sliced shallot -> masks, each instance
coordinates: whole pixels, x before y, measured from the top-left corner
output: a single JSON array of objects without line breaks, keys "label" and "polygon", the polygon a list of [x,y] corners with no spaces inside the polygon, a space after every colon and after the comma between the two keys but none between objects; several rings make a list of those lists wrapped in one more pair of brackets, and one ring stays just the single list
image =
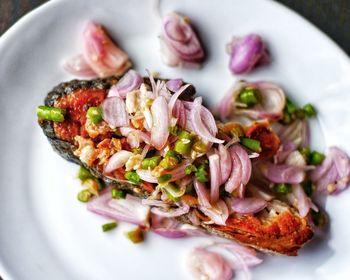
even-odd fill
[{"label": "sliced shallot", "polygon": [[103,115],[103,119],[113,128],[124,126],[127,126],[129,123],[129,119],[128,114],[126,110],[126,106],[124,100],[119,97],[115,96],[116,97],[110,97],[105,99],[102,104]]},{"label": "sliced shallot", "polygon": [[104,169],[104,172],[107,173],[111,172],[115,170],[124,166],[129,159],[133,154],[134,153],[125,150],[121,150],[113,155],[109,160],[107,164]]},{"label": "sliced shallot", "polygon": [[63,66],[65,70],[66,70],[72,74],[75,75],[82,77],[93,78],[97,77],[97,75],[94,71],[89,65],[86,61],[83,55],[79,54],[71,58],[66,61],[65,62]]},{"label": "sliced shallot", "polygon": [[87,209],[95,213],[114,220],[127,222],[146,227],[150,226],[149,225],[149,219],[150,207],[141,203],[141,199],[131,195],[127,194],[125,199],[112,199],[111,188],[107,188],[97,196],[93,197],[87,204]]},{"label": "sliced shallot", "polygon": [[267,203],[264,199],[259,198],[255,197],[250,197],[248,198],[230,198],[225,202],[229,202],[227,206],[231,207],[234,212],[242,214],[253,214],[259,212],[266,207]]},{"label": "sliced shallot", "polygon": [[153,119],[153,126],[151,129],[151,143],[157,150],[161,150],[165,145],[167,141],[169,134],[169,115],[168,104],[166,100],[163,96],[158,96],[153,102],[151,107],[151,111]]},{"label": "sliced shallot", "polygon": [[171,209],[164,208],[152,207],[151,210],[152,213],[162,217],[166,217],[169,218],[181,216],[188,213],[191,207],[185,204],[186,205],[179,206],[178,208],[169,208]]},{"label": "sliced shallot", "polygon": [[210,195],[210,199],[211,203],[214,203],[218,201],[220,192],[219,188],[222,181],[220,167],[220,159],[219,155],[215,154],[208,155],[210,174],[210,189],[211,187]]},{"label": "sliced shallot", "polygon": [[138,73],[134,70],[129,70],[118,82],[116,85],[112,86],[108,93],[108,97],[117,96],[121,97],[122,98],[126,98],[127,93],[139,88],[143,81],[143,80],[139,73]]},{"label": "sliced shallot", "polygon": [[211,207],[207,208],[208,207],[199,206],[199,208],[204,214],[210,218],[212,222],[218,225],[225,225],[226,223],[226,221],[229,215],[229,211],[225,202],[221,200],[220,200],[215,203],[211,204]]}]

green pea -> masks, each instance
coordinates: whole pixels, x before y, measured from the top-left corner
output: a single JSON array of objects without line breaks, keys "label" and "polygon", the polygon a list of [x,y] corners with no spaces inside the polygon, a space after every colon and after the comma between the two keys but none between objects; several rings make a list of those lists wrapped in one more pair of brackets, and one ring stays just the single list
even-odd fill
[{"label": "green pea", "polygon": [[101,122],[102,120],[102,108],[100,107],[90,107],[87,111],[87,118],[89,118],[92,123],[97,124]]}]

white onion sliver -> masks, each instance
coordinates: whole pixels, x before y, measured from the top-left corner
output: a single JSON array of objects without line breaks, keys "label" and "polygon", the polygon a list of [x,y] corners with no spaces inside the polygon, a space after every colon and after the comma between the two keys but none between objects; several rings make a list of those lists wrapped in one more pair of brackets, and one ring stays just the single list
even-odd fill
[{"label": "white onion sliver", "polygon": [[229,205],[232,209],[233,211],[242,214],[252,214],[256,213],[260,211],[266,207],[267,203],[264,199],[254,197],[251,197],[247,198],[232,198],[228,201],[230,201],[230,205]]},{"label": "white onion sliver", "polygon": [[74,75],[80,76],[82,77],[93,78],[97,77],[97,75],[94,71],[89,65],[86,61],[83,55],[79,54],[65,61],[64,66],[63,64],[64,69]]},{"label": "white onion sliver", "polygon": [[213,155],[209,155],[208,160],[209,160],[210,180],[210,189],[211,187],[210,195],[211,203],[215,203],[219,198],[219,192],[220,192],[219,188],[222,180],[221,176],[220,165],[220,159],[218,155],[216,154],[211,154]]},{"label": "white onion sliver", "polygon": [[152,213],[160,216],[169,218],[181,216],[188,213],[190,209],[190,206],[186,205],[184,205],[175,209],[171,208],[171,210],[169,209],[160,208],[156,207],[152,207],[151,210]]},{"label": "white onion sliver", "polygon": [[157,150],[161,150],[165,145],[167,141],[169,134],[169,114],[168,105],[166,99],[162,96],[158,96],[153,102],[151,107],[151,111],[153,119],[153,126],[151,129],[151,143]]},{"label": "white onion sliver", "polygon": [[109,125],[113,128],[124,126],[127,126],[129,123],[129,119],[128,114],[126,110],[126,106],[124,100],[119,97],[115,96],[116,97],[111,97],[107,98],[102,102],[103,118]]},{"label": "white onion sliver", "polygon": [[210,208],[199,206],[199,209],[207,216],[211,219],[211,221],[218,225],[225,225],[226,223],[226,221],[229,215],[229,211],[225,202],[221,200],[220,200],[213,204],[212,204]]},{"label": "white onion sliver", "polygon": [[197,179],[194,179],[194,187],[196,191],[198,197],[199,203],[200,205],[204,207],[209,208],[211,207],[211,205],[209,201],[209,193],[204,184],[199,182]]},{"label": "white onion sliver", "polygon": [[220,184],[222,184],[226,182],[229,177],[231,173],[232,167],[232,162],[230,154],[227,149],[226,147],[221,144],[219,144],[218,149],[218,153],[220,157],[220,164],[221,180]]},{"label": "white onion sliver", "polygon": [[158,182],[156,177],[153,176],[149,170],[138,169],[137,171],[136,169],[136,171],[139,176],[141,180],[151,183],[156,183]]},{"label": "white onion sliver", "polygon": [[107,173],[111,172],[115,170],[124,166],[125,164],[133,154],[134,153],[125,150],[121,150],[113,155],[109,160],[107,164],[104,169],[104,172]]}]

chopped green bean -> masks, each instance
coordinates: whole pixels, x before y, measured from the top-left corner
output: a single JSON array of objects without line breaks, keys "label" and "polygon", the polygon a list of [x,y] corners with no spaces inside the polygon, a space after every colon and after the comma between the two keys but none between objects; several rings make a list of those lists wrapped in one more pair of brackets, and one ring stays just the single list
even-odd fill
[{"label": "chopped green bean", "polygon": [[87,117],[92,123],[97,124],[101,122],[102,120],[102,108],[100,107],[90,107],[87,111]]},{"label": "chopped green bean", "polygon": [[178,160],[179,162],[181,159],[181,155],[177,152],[173,150],[168,150],[165,155],[165,157],[172,157]]},{"label": "chopped green bean", "polygon": [[184,130],[182,130],[178,135],[179,139],[186,139],[191,140],[193,139],[193,135],[190,133]]},{"label": "chopped green bean", "polygon": [[48,120],[56,122],[63,122],[65,117],[66,111],[65,109],[51,107],[45,106],[38,106],[37,111],[37,115],[40,120]]},{"label": "chopped green bean", "polygon": [[182,155],[189,155],[191,151],[191,148],[192,144],[191,140],[185,139],[180,139],[175,142],[174,150],[178,153]]},{"label": "chopped green bean", "polygon": [[287,112],[291,115],[294,114],[297,109],[298,109],[296,105],[288,98],[286,98],[286,103],[285,108]]},{"label": "chopped green bean", "polygon": [[174,136],[177,136],[179,132],[179,127],[175,125],[175,126],[169,128],[169,133]]},{"label": "chopped green bean", "polygon": [[281,184],[276,184],[275,183],[274,188],[277,193],[285,194],[293,192],[292,191],[292,186],[289,184],[283,183],[279,183]]},{"label": "chopped green bean", "polygon": [[92,195],[88,190],[83,190],[79,192],[77,196],[78,200],[84,203],[88,202],[90,199]]},{"label": "chopped green bean", "polygon": [[162,176],[158,177],[158,182],[159,184],[163,184],[170,180],[172,177],[172,175],[170,174],[163,174],[165,175],[160,175]]},{"label": "chopped green bean", "polygon": [[311,153],[309,157],[309,164],[314,165],[318,165],[322,163],[325,158],[325,155],[316,151],[315,151],[311,152]]},{"label": "chopped green bean", "polygon": [[258,97],[258,90],[253,88],[244,88],[240,93],[238,97],[239,102],[240,102],[247,105],[249,107],[254,105],[258,103],[259,102]]},{"label": "chopped green bean", "polygon": [[179,162],[177,158],[171,157],[166,157],[164,158],[160,161],[159,166],[160,166],[165,169],[171,169],[175,167],[178,163]]},{"label": "chopped green bean", "polygon": [[208,167],[204,164],[203,164],[199,166],[195,172],[195,175],[198,181],[202,183],[208,182],[208,172],[206,171],[206,167]]},{"label": "chopped green bean", "polygon": [[309,104],[307,104],[303,106],[303,110],[306,116],[309,118],[315,117],[317,113],[316,112],[315,108],[312,106],[314,105],[312,105],[308,103]]},{"label": "chopped green bean", "polygon": [[129,171],[125,173],[124,177],[129,181],[134,184],[136,184],[136,185],[141,183],[141,180],[138,174],[134,171]]},{"label": "chopped green bean", "polygon": [[189,175],[194,172],[197,171],[197,168],[193,165],[192,164],[185,167],[185,174],[188,175]]},{"label": "chopped green bean", "polygon": [[80,166],[78,173],[78,175],[77,175],[79,179],[83,182],[88,179],[91,179],[95,177],[90,173],[90,171],[85,168],[86,167]]},{"label": "chopped green bean", "polygon": [[254,139],[248,138],[241,138],[240,141],[241,144],[247,148],[255,152],[259,153],[261,152],[261,148],[260,141]]},{"label": "chopped green bean", "polygon": [[119,190],[115,188],[114,187],[111,191],[112,197],[114,199],[125,199],[126,195],[126,192],[123,190]]},{"label": "chopped green bean", "polygon": [[142,161],[141,165],[142,169],[153,169],[158,165],[161,160],[161,157],[159,156],[155,156],[150,158],[146,158]]},{"label": "chopped green bean", "polygon": [[109,231],[117,227],[117,223],[115,222],[110,222],[112,223],[103,224],[102,227],[102,231],[105,232]]}]

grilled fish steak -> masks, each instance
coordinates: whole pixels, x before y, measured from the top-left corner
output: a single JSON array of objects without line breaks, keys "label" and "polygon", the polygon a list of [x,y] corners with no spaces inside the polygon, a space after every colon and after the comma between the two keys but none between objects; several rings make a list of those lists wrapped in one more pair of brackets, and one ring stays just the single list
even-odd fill
[{"label": "grilled fish steak", "polygon": [[[105,175],[100,167],[82,162],[74,152],[78,149],[73,136],[82,134],[81,127],[86,120],[84,117],[89,106],[98,106],[107,96],[107,91],[118,82],[119,77],[110,77],[105,79],[85,80],[74,80],[60,84],[47,94],[44,105],[51,107],[55,107],[64,105],[67,110],[67,118],[59,126],[52,121],[39,120],[39,124],[54,150],[67,160],[83,166],[89,170],[96,177],[102,179],[105,183],[127,191],[132,194],[146,198],[150,195],[151,191],[147,188],[129,183],[125,180],[120,180]],[[238,242],[264,252],[294,256],[302,246],[306,244],[313,236],[313,230],[306,218],[302,218],[293,208],[277,200],[272,200],[266,209],[256,214],[245,215],[231,214],[224,226],[214,224],[202,213],[197,209],[192,209],[198,216],[202,217],[200,227],[212,233]],[[196,90],[190,85],[180,97],[185,100],[191,100]],[[182,222],[192,224],[187,214],[179,217]],[[150,85],[149,79],[144,77],[144,83]],[[102,142],[102,138],[91,139],[96,142]],[[113,135],[106,133],[105,138],[110,139]],[[95,97],[90,99],[90,92]],[[78,117],[74,114],[78,112],[81,113]]]}]

